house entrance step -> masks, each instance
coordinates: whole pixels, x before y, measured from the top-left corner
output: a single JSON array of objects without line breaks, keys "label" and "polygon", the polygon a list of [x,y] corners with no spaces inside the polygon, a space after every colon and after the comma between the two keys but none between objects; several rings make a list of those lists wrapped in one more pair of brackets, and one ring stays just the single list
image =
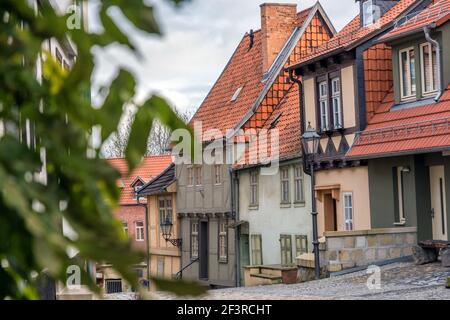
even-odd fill
[{"label": "house entrance step", "polygon": [[262,278],[262,279],[275,280],[279,280],[280,282],[282,281],[282,277],[281,276],[268,274],[262,273],[258,273],[256,274],[251,274],[251,277]]}]

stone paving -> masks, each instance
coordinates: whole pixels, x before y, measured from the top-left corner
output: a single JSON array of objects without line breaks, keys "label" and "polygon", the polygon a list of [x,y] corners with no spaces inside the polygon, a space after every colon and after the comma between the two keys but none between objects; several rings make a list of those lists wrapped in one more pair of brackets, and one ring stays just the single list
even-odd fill
[{"label": "stone paving", "polygon": [[[393,300],[397,299],[408,300],[416,300],[441,299],[450,300],[450,289],[445,288],[446,279],[450,276],[450,268],[443,268],[440,263],[418,266],[411,263],[397,263],[381,267],[381,289],[370,290],[366,284],[370,276],[365,271],[314,281],[292,285],[280,285],[212,290],[202,299],[217,300],[309,300],[315,299],[322,300],[326,299],[341,300],[369,300],[373,299],[382,300]],[[166,294],[155,294],[155,299],[168,299],[175,298]]]}]

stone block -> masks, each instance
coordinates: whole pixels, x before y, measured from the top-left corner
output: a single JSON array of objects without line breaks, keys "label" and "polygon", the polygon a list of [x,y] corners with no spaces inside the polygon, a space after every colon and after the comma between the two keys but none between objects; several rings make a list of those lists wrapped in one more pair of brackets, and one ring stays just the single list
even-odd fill
[{"label": "stone block", "polygon": [[362,236],[358,236],[360,237],[356,237],[356,242],[355,247],[358,248],[365,248],[367,246],[367,242],[366,237]]},{"label": "stone block", "polygon": [[382,248],[377,250],[377,259],[380,260],[384,260],[390,258],[389,253],[387,249]]},{"label": "stone block", "polygon": [[347,237],[345,238],[344,239],[344,247],[347,248],[354,248],[355,246],[355,237]]},{"label": "stone block", "polygon": [[441,252],[441,260],[442,266],[446,267],[450,267],[450,248],[446,248],[448,249],[442,249]]},{"label": "stone block", "polygon": [[368,261],[375,261],[376,259],[376,249],[372,248],[371,249],[367,249],[365,252],[365,259]]},{"label": "stone block", "polygon": [[389,250],[389,254],[392,259],[401,257],[402,251],[402,249],[400,248],[390,248]]},{"label": "stone block", "polygon": [[343,263],[342,265],[342,269],[344,270],[353,268],[357,265],[353,262],[349,262],[347,263]]},{"label": "stone block", "polygon": [[327,249],[330,250],[339,250],[343,248],[344,246],[344,242],[343,238],[328,238],[327,241]]},{"label": "stone block", "polygon": [[359,249],[352,251],[352,260],[356,263],[358,263],[360,261],[364,261],[365,259],[364,250],[360,249]]},{"label": "stone block", "polygon": [[351,255],[349,250],[342,250],[339,255],[339,260],[342,262],[346,262],[351,261]]},{"label": "stone block", "polygon": [[328,266],[328,271],[331,272],[338,272],[342,270],[342,265],[338,263],[330,263]]},{"label": "stone block", "polygon": [[395,240],[395,244],[398,245],[405,245],[406,243],[406,235],[404,234],[398,234],[394,236]]},{"label": "stone block", "polygon": [[417,241],[416,234],[415,234],[410,233],[406,234],[406,243],[410,245],[416,245],[417,243]]},{"label": "stone block", "polygon": [[438,257],[436,250],[432,249],[423,249],[423,248],[419,246],[415,246],[413,247],[412,248],[413,256],[415,264],[420,265],[431,263],[437,261]]},{"label": "stone block", "polygon": [[327,259],[325,260],[332,261],[337,261],[338,259],[338,257],[339,251],[327,251],[326,253]]},{"label": "stone block", "polygon": [[379,242],[380,246],[390,246],[394,244],[394,239],[392,234],[383,234],[378,236],[379,240]]},{"label": "stone block", "polygon": [[375,235],[371,235],[367,237],[368,248],[369,247],[377,247],[378,245],[377,237]]}]

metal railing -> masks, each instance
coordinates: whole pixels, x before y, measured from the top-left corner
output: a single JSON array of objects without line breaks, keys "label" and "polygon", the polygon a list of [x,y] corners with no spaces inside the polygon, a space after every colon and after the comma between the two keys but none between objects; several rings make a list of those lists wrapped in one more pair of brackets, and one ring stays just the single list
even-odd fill
[{"label": "metal railing", "polygon": [[195,263],[199,261],[199,258],[195,258],[197,259],[192,260],[189,264],[182,268],[174,277],[177,281],[178,280],[182,279],[182,275],[183,271],[184,271]]}]

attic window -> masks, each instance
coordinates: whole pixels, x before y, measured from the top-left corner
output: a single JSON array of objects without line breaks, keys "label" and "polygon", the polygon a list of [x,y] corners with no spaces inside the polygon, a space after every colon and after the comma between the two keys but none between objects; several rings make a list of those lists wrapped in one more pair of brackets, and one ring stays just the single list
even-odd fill
[{"label": "attic window", "polygon": [[373,0],[367,0],[363,2],[362,9],[363,22],[363,26],[367,26],[371,25],[375,23],[375,8]]},{"label": "attic window", "polygon": [[235,102],[239,96],[243,88],[244,87],[241,87],[237,89],[233,95],[231,99],[231,102]]}]

